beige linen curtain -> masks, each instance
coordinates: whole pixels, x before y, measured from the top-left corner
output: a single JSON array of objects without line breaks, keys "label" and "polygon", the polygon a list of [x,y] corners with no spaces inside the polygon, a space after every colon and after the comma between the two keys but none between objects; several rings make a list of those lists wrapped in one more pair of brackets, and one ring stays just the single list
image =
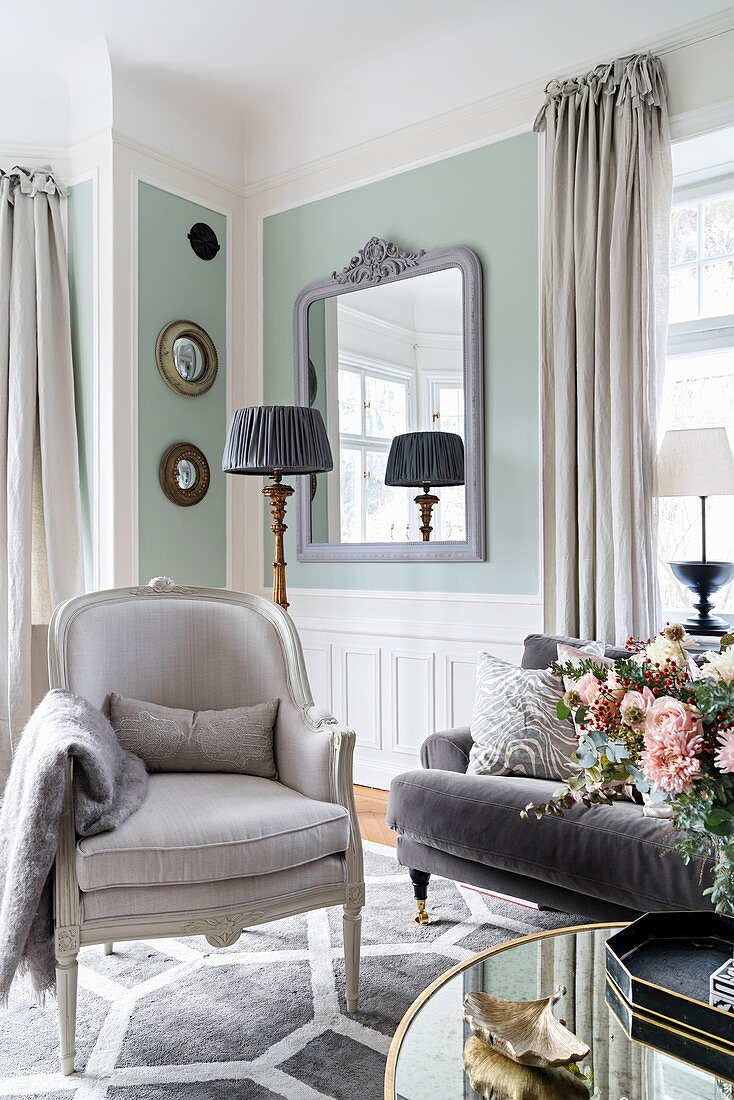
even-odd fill
[{"label": "beige linen curtain", "polygon": [[550,84],[534,128],[544,132],[545,205],[542,274],[544,582],[547,628],[576,636],[622,642],[632,633],[646,637],[659,627],[655,495],[658,407],[663,375],[668,293],[668,250],[672,177],[665,79],[660,59],[646,54],[603,65],[584,76]]},{"label": "beige linen curtain", "polygon": [[0,440],[0,664],[0,790],[4,784],[15,745],[39,693],[43,693],[45,625],[53,605],[83,590],[79,477],[70,332],[70,319],[66,248],[62,212],[65,190],[48,168],[35,171],[17,168],[0,175]]}]

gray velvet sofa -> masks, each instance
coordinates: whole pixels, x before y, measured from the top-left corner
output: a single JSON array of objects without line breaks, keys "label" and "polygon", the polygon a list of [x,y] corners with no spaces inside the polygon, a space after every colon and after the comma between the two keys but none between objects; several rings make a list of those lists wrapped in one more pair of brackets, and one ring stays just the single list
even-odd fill
[{"label": "gray velvet sofa", "polygon": [[[641,912],[661,910],[693,910],[711,907],[701,891],[711,883],[711,866],[708,860],[702,871],[700,861],[686,866],[678,854],[668,851],[669,821],[643,817],[641,805],[626,801],[607,807],[576,807],[563,817],[521,820],[520,811],[529,802],[543,802],[559,788],[559,782],[512,776],[466,775],[472,739],[468,727],[429,735],[421,748],[422,769],[401,774],[391,784],[386,823],[398,833],[397,854],[400,863],[409,868],[417,902],[426,902],[431,873],[593,920],[632,919]],[[522,667],[543,668],[556,658],[557,641],[580,645],[582,640],[532,634],[526,639]],[[607,646],[606,655],[618,658],[624,651]]]}]

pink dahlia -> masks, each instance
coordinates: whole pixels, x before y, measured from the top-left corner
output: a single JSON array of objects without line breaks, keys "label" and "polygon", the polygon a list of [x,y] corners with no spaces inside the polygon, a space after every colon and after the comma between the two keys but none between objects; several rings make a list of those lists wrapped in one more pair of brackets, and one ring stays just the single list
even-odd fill
[{"label": "pink dahlia", "polygon": [[730,729],[719,733],[718,738],[718,746],[714,758],[715,766],[723,773],[734,773],[734,729]]},{"label": "pink dahlia", "polygon": [[695,782],[701,775],[698,754],[703,747],[702,726],[697,711],[672,697],[663,696],[655,700],[648,710],[645,721],[645,750],[640,758],[645,777],[655,788],[678,794],[692,792]]}]

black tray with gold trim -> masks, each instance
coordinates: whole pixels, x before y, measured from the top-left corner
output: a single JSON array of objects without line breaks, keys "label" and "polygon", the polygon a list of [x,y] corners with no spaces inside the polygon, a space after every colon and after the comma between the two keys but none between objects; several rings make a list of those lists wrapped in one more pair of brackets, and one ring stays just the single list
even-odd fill
[{"label": "black tray with gold trim", "polygon": [[729,1082],[734,1082],[734,1046],[672,1024],[660,1017],[632,1008],[624,998],[611,978],[607,975],[605,993],[605,1001],[627,1035],[638,1043],[668,1055]]},{"label": "black tray with gold trim", "polygon": [[610,936],[606,945],[606,968],[608,976],[633,1013],[641,1012],[654,1017],[657,1026],[682,1029],[731,1048],[734,1056],[734,1014],[709,1005],[709,980],[712,973],[734,954],[734,918],[710,911],[647,914]]}]

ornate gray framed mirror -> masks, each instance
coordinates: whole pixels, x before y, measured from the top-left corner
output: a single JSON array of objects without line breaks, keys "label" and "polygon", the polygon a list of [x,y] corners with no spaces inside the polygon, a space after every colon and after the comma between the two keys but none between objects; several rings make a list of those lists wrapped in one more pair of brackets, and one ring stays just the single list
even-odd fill
[{"label": "ornate gray framed mirror", "polygon": [[[316,406],[324,418],[334,457],[334,471],[318,476],[315,489],[305,477],[297,479],[297,554],[300,561],[485,560],[484,487],[482,279],[479,258],[470,249],[459,246],[412,253],[374,236],[343,270],[308,285],[298,295],[294,309],[295,403]],[[447,439],[432,439],[432,433],[447,433]]]}]

